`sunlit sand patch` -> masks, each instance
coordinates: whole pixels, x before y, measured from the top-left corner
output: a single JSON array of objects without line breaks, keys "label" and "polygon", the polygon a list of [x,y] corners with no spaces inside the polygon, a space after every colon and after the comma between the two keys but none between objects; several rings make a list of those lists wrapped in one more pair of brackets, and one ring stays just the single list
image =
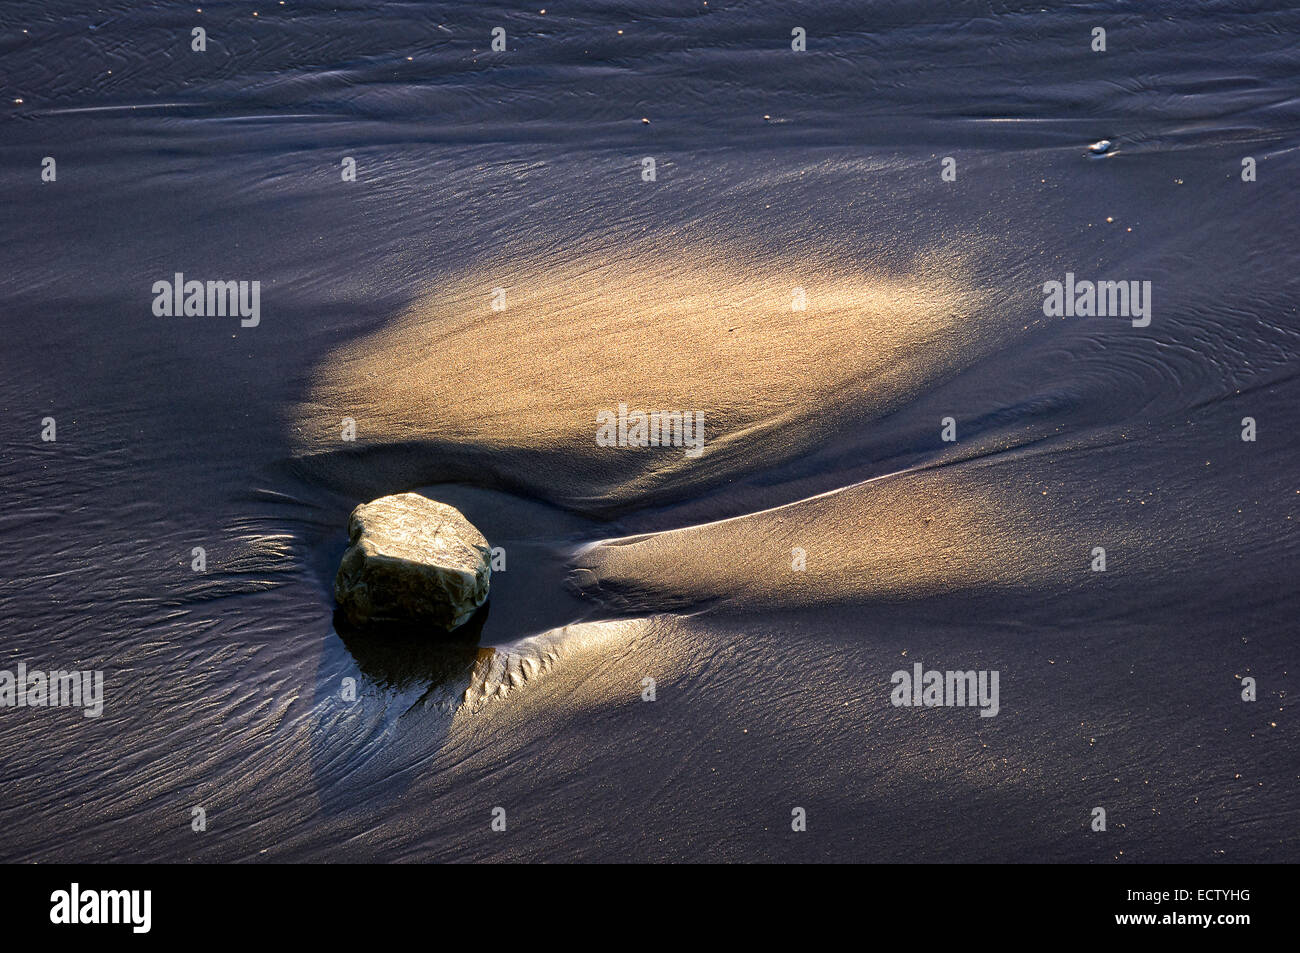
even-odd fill
[{"label": "sunlit sand patch", "polygon": [[1043,579],[1043,567],[1061,563],[1058,542],[1034,533],[1003,496],[943,468],[878,479],[745,516],[648,535],[603,541],[586,548],[575,560],[574,584],[583,592],[624,610],[681,607],[724,599],[744,608],[789,607],[912,599],[960,588],[1018,585]]},{"label": "sunlit sand patch", "polygon": [[[320,369],[295,425],[299,453],[323,466],[362,466],[357,456],[328,461],[329,453],[356,447],[405,446],[409,453],[395,476],[413,483],[482,472],[578,508],[630,501],[662,487],[686,487],[797,454],[825,439],[846,416],[885,412],[988,351],[998,336],[995,320],[947,261],[920,262],[908,275],[877,274],[830,254],[823,260],[772,260],[719,245],[704,247],[645,245],[582,253],[560,263],[543,254],[445,280],[390,327],[331,356]],[[622,404],[646,411],[695,411],[704,414],[705,450],[696,460],[678,448],[601,448],[595,440],[597,414]],[[347,416],[356,420],[356,443],[341,442],[340,421]],[[493,288],[505,288],[505,311],[491,310]],[[807,306],[798,311],[800,288]]]},{"label": "sunlit sand patch", "polygon": [[513,694],[536,687],[561,666],[579,666],[600,660],[618,649],[630,645],[647,624],[643,619],[577,623],[524,638],[505,646],[480,649],[471,669],[459,678],[431,687],[416,706],[426,710],[434,710],[460,718],[472,716],[494,702],[501,702]]},{"label": "sunlit sand patch", "polygon": [[[1186,601],[1188,580],[1198,578],[1222,588],[1222,567],[1232,559],[1232,511],[1211,484],[1197,484],[1191,454],[1181,482],[1167,480],[1171,447],[1152,454],[1139,445],[1120,442],[1070,451],[1067,446],[913,470],[874,479],[785,505],[725,520],[590,544],[574,556],[571,582],[582,592],[620,611],[669,611],[723,602],[739,609],[789,608],[839,604],[916,601],[951,592],[978,590],[1026,596],[1026,601],[1002,601],[1002,606],[1062,608],[1052,597],[1070,594],[1097,601],[1101,609],[1125,586],[1120,605],[1159,600],[1165,590]],[[1107,455],[1106,471],[1124,474],[1115,486],[1097,486],[1095,461],[1083,468],[1080,456]]]}]

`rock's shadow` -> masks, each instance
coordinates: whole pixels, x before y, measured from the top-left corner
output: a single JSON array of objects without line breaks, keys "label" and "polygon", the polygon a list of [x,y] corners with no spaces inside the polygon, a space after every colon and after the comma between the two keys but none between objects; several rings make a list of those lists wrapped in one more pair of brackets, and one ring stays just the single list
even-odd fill
[{"label": "rock's shadow", "polygon": [[364,676],[378,687],[391,692],[405,692],[415,689],[427,691],[465,679],[484,650],[479,643],[489,613],[490,599],[465,624],[448,633],[433,626],[388,622],[359,626],[349,622],[341,610],[335,610],[333,621],[334,629]]},{"label": "rock's shadow", "polygon": [[[486,602],[467,623],[449,633],[429,624],[379,623],[356,626],[337,608],[331,620],[343,652],[328,639],[326,664],[339,675],[319,681],[312,735],[311,756],[320,816],[331,819],[401,795],[417,773],[404,769],[442,748],[450,736],[455,707],[444,703],[437,712],[422,702],[431,697],[449,701],[463,697],[478,667],[496,651],[480,644],[489,609]],[[345,677],[357,677],[353,695],[346,694]]]}]

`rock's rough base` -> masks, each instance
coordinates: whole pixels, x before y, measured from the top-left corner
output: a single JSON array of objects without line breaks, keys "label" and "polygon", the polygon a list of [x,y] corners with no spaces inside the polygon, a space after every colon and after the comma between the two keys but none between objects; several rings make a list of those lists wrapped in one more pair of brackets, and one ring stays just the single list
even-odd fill
[{"label": "rock's rough base", "polygon": [[335,598],[350,622],[360,625],[377,622],[429,623],[447,631],[465,623],[487,599],[490,580],[490,548],[485,538],[457,509],[412,492],[383,497],[354,508],[349,520],[350,545],[344,555],[335,582]]}]

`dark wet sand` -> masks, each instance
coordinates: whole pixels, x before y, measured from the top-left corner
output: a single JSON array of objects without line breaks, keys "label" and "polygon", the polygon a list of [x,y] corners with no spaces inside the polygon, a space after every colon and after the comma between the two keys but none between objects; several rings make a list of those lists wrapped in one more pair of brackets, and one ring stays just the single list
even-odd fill
[{"label": "dark wet sand", "polygon": [[[1105,60],[1086,51],[1091,14],[969,5],[948,16],[926,4],[821,6],[805,59],[787,57],[790,13],[774,3],[710,11],[685,3],[650,16],[583,8],[545,17],[496,10],[518,40],[509,62],[485,58],[477,14],[432,19],[295,4],[253,27],[228,10],[210,14],[222,57],[184,57],[160,6],[15,5],[1,16],[8,36],[4,107],[0,359],[0,667],[102,668],[108,697],[102,719],[66,710],[0,710],[0,860],[425,860],[1296,861],[1300,746],[1287,703],[1295,665],[1298,410],[1294,80],[1300,15],[1280,9],[1186,8],[1116,21]],[[509,558],[469,639],[438,647],[336,627],[331,583],[357,501],[415,489],[460,507]],[[149,286],[174,274],[262,280],[262,323],[152,317]],[[595,413],[619,404],[705,413],[705,454],[597,447]],[[1152,323],[1043,316],[1042,286],[1066,274],[1153,282]],[[999,670],[1001,710],[893,708],[890,675],[919,661],[929,668]],[[58,156],[58,183],[39,183],[40,156]],[[341,156],[358,158],[359,182],[339,181]],[[1100,137],[1118,144],[1104,160],[1083,154]],[[1258,159],[1258,182],[1240,181],[1241,156]],[[39,441],[44,416],[58,418],[58,442]],[[1241,677],[1258,679],[1258,702],[1240,700]],[[1108,831],[1088,830],[1093,807],[1107,808]],[[658,158],[657,182],[640,180],[643,156]],[[957,182],[938,178],[946,155],[958,158]],[[207,548],[207,572],[190,570],[192,547]],[[357,421],[356,443],[338,439],[343,416]],[[1090,571],[1093,547],[1107,548],[1107,572]],[[790,831],[792,808],[807,809],[807,832]],[[507,808],[507,832],[489,830],[495,806]],[[206,809],[208,831],[190,830],[192,807]]]}]

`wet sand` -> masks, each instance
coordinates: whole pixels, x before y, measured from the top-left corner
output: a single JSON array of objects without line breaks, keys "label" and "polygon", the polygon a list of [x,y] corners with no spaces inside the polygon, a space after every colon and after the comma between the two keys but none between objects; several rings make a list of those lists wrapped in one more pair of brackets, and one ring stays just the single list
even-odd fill
[{"label": "wet sand", "polygon": [[[775,4],[709,11],[693,3],[639,16],[589,7],[543,16],[504,11],[518,57],[492,62],[466,18],[295,5],[253,27],[226,10],[211,14],[226,59],[181,56],[151,3],[87,14],[59,3],[6,10],[6,82],[0,176],[6,189],[0,392],[1,665],[104,670],[104,716],[60,710],[0,710],[0,859],[183,861],[468,860],[1295,861],[1298,741],[1287,703],[1295,662],[1297,355],[1294,72],[1300,20],[1292,10],[1198,9],[1117,22],[1105,61],[1086,50],[1090,13],[967,6],[960,16],[905,2],[886,11],[831,3],[804,59],[788,59],[789,12]],[[355,631],[336,620],[331,587],[353,505],[411,489],[459,507],[508,558],[472,628],[444,645]],[[262,320],[153,317],[149,287],[175,274],[262,280]],[[1152,322],[1044,315],[1042,286],[1069,273],[1153,283]],[[891,674],[924,667],[1000,672],[1000,712],[891,705]],[[599,446],[596,415],[621,405],[704,414],[705,450]],[[41,185],[37,159],[57,155],[59,182]],[[1258,182],[1240,181],[1242,155],[1258,159]],[[343,155],[358,159],[358,182],[339,180]],[[1108,831],[1089,830],[1093,807],[1107,808]],[[957,181],[940,179],[942,157],[957,157]],[[1100,160],[1086,146],[1105,137],[1117,146]],[[506,808],[508,831],[491,831],[492,808]]]}]

